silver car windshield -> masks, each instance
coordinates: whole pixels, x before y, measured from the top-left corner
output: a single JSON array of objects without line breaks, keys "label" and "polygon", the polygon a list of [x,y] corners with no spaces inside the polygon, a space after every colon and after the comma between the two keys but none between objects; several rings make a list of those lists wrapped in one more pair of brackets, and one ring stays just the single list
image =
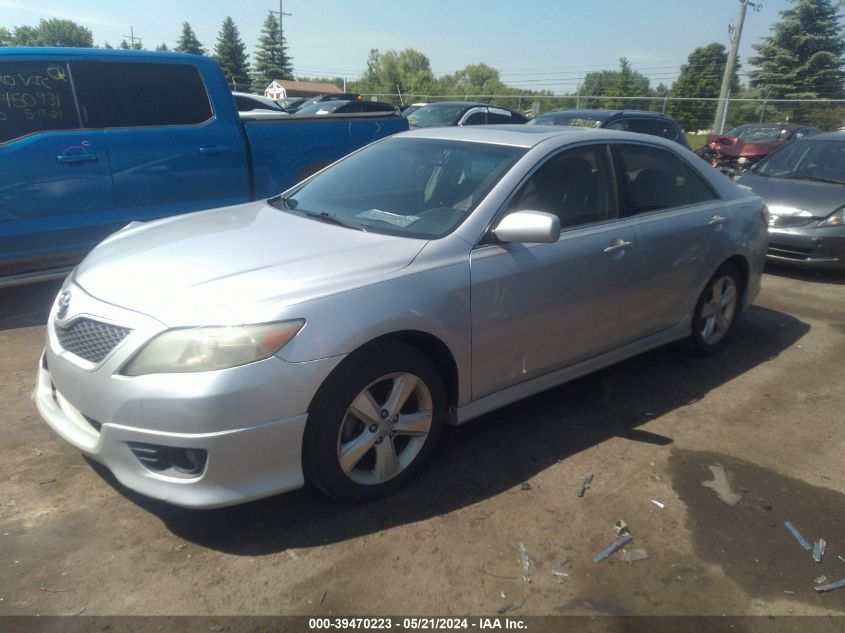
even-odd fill
[{"label": "silver car windshield", "polygon": [[432,105],[428,106],[423,106],[410,113],[407,118],[411,127],[429,127],[450,126],[455,125],[460,117],[466,109],[466,106],[460,105]]},{"label": "silver car windshield", "polygon": [[754,174],[760,176],[804,180],[812,180],[845,184],[845,141],[801,140],[788,144],[759,163],[754,170]]},{"label": "silver car windshield", "polygon": [[333,166],[302,185],[286,197],[271,201],[274,206],[291,212],[357,229],[414,238],[435,239],[447,235],[460,225],[496,183],[525,153],[525,149],[493,144],[429,139],[393,138],[373,145]]}]

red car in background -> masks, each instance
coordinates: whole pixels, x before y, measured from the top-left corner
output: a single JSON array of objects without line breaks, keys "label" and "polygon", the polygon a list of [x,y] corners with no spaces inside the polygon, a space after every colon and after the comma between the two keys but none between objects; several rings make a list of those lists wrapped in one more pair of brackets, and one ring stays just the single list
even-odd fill
[{"label": "red car in background", "polygon": [[817,129],[807,125],[774,123],[742,124],[721,135],[708,135],[705,147],[696,153],[725,174],[731,177],[739,176],[754,164],[780,146],[797,138],[819,133]]}]

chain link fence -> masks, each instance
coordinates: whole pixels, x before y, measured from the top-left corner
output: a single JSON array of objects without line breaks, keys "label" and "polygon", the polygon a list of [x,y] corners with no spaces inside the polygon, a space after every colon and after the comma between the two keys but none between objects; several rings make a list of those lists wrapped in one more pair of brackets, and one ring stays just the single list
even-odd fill
[{"label": "chain link fence", "polygon": [[[703,133],[712,129],[719,99],[715,98],[695,98],[671,96],[655,97],[589,96],[481,95],[463,94],[441,95],[405,94],[371,94],[364,97],[399,105],[445,101],[473,101],[497,105],[522,112],[531,117],[545,112],[564,109],[583,108],[635,109],[662,112],[676,119],[685,131],[691,133]],[[740,124],[764,122],[788,122],[809,125],[824,131],[835,130],[845,127],[845,100],[824,99],[800,100],[729,98],[721,131],[726,131]]]}]

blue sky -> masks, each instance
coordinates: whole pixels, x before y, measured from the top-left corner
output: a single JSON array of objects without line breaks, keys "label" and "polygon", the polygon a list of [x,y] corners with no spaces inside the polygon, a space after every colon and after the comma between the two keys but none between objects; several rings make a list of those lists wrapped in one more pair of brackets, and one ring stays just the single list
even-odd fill
[{"label": "blue sky", "polygon": [[[416,48],[428,56],[436,75],[450,73],[471,63],[484,62],[499,69],[506,84],[523,88],[550,89],[558,93],[574,91],[580,75],[593,70],[618,68],[618,58],[624,56],[655,85],[662,81],[669,86],[692,49],[716,41],[728,45],[728,25],[736,19],[738,0],[407,0],[284,0],[285,32],[297,76],[343,76],[354,80],[364,71],[369,48],[390,49]],[[184,20],[189,21],[206,48],[213,48],[221,22],[231,14],[249,51],[253,50],[268,10],[279,10],[278,0],[267,2],[252,0],[145,0],[130,2],[119,0],[0,0],[0,26],[36,25],[40,18],[59,17],[74,20],[90,28],[98,45],[106,41],[116,46],[132,27],[150,49],[164,42],[173,47]],[[748,11],[740,51],[740,60],[753,53],[751,44],[758,42],[791,3],[787,0],[764,0],[760,12]]]}]

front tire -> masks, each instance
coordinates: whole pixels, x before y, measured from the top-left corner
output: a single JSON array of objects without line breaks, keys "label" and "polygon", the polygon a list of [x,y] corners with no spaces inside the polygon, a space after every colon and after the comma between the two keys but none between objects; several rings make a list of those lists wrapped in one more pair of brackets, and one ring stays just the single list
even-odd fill
[{"label": "front tire", "polygon": [[303,442],[303,468],[306,479],[337,501],[354,503],[380,498],[398,489],[417,473],[432,451],[442,427],[446,405],[442,380],[430,359],[414,348],[400,344],[391,345],[352,356],[331,375],[318,393],[310,409]]},{"label": "front tire", "polygon": [[696,356],[706,356],[714,353],[721,348],[738,314],[742,292],[741,278],[738,269],[730,263],[725,263],[716,272],[708,282],[697,303],[692,317],[692,332],[687,341],[687,350]]}]

